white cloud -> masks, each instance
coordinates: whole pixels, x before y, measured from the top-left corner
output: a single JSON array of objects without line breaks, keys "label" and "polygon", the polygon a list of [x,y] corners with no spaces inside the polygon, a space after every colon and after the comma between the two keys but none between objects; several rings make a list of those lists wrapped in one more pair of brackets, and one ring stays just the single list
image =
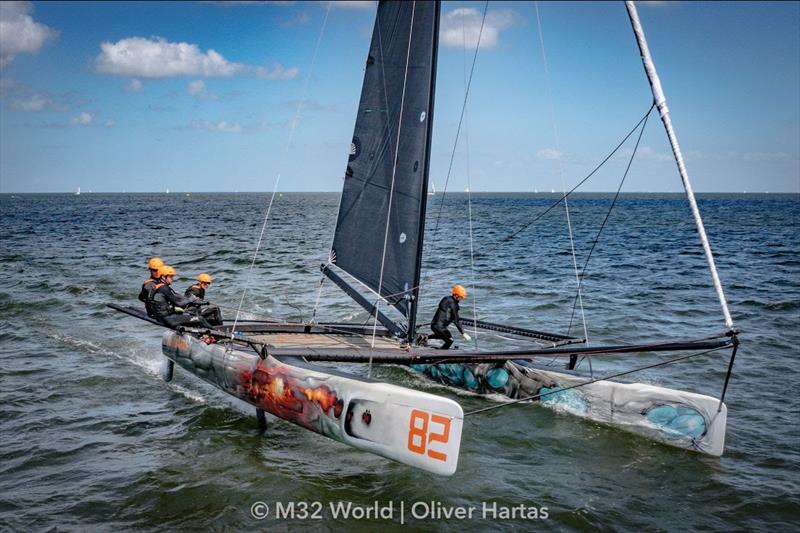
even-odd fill
[{"label": "white cloud", "polygon": [[189,82],[187,86],[187,92],[191,95],[197,97],[202,97],[207,95],[205,83],[201,80],[194,80]]},{"label": "white cloud", "polygon": [[219,76],[231,76],[243,69],[244,65],[229,62],[222,56],[213,50],[202,52],[197,45],[183,42],[179,43],[168,42],[163,38],[150,39],[138,37],[122,39],[115,43],[105,42],[101,43],[101,52],[96,59],[96,67],[99,72],[116,75],[155,78],[186,75]]},{"label": "white cloud", "polygon": [[42,111],[42,110],[54,107],[54,102],[48,97],[39,93],[35,93],[24,97],[15,99],[11,101],[11,108],[19,111],[34,112]]},{"label": "white cloud", "polygon": [[30,14],[32,10],[32,4],[28,2],[12,1],[8,2],[4,1],[0,3],[0,69],[4,68],[10,64],[19,53],[37,53],[47,40],[55,38],[59,33],[45,25],[34,21]]},{"label": "white cloud", "polygon": [[94,118],[93,114],[86,112],[82,112],[76,116],[71,118],[70,123],[72,125],[84,126],[92,123]]},{"label": "white cloud", "polygon": [[488,12],[481,33],[482,12],[473,8],[457,8],[444,15],[441,20],[440,39],[441,44],[451,47],[475,49],[480,35],[480,48],[491,48],[497,45],[501,30],[508,28],[514,23],[515,11],[505,9]]},{"label": "white cloud", "polygon": [[536,158],[542,160],[559,160],[564,156],[563,152],[552,148],[547,148],[539,150],[536,154]]},{"label": "white cloud", "polygon": [[241,133],[243,130],[242,126],[236,122],[229,122],[225,121],[211,122],[207,121],[201,122],[193,122],[192,127],[196,129],[200,129],[213,132],[230,133]]},{"label": "white cloud", "polygon": [[124,89],[128,93],[137,92],[141,90],[143,86],[143,84],[140,80],[136,78],[132,78],[125,84]]},{"label": "white cloud", "polygon": [[299,71],[296,67],[286,68],[278,64],[271,68],[260,66],[252,66],[228,61],[219,53],[211,49],[204,53],[196,44],[170,42],[160,37],[153,38],[131,37],[119,40],[115,43],[107,42],[101,43],[101,52],[96,58],[95,63],[97,71],[106,74],[147,78],[159,78],[179,76],[228,77],[236,75],[249,74],[266,79],[287,79],[296,77]]}]

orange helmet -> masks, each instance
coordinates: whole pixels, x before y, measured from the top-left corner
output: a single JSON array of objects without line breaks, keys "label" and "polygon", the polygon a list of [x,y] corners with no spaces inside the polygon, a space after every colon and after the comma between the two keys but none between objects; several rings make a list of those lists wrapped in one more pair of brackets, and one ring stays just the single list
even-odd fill
[{"label": "orange helmet", "polygon": [[452,287],[452,295],[461,299],[465,299],[467,296],[467,290],[461,285],[457,284]]},{"label": "orange helmet", "polygon": [[159,257],[153,257],[149,260],[148,267],[151,270],[158,270],[161,266],[165,265],[164,264],[163,260]]},{"label": "orange helmet", "polygon": [[197,281],[205,283],[212,283],[212,278],[209,274],[205,273],[202,273],[197,276]]},{"label": "orange helmet", "polygon": [[172,266],[166,265],[161,265],[163,266],[159,267],[157,275],[160,277],[170,276],[174,276],[176,275],[176,271]]}]

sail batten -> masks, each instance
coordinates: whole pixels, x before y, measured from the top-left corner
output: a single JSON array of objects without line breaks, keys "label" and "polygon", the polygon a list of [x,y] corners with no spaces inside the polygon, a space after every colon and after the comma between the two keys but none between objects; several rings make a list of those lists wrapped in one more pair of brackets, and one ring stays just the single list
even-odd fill
[{"label": "sail batten", "polygon": [[365,70],[362,92],[347,166],[331,256],[332,262],[372,290],[410,319],[418,285],[428,181],[429,156],[438,31],[439,2],[419,1],[415,2],[387,1],[380,2]]}]

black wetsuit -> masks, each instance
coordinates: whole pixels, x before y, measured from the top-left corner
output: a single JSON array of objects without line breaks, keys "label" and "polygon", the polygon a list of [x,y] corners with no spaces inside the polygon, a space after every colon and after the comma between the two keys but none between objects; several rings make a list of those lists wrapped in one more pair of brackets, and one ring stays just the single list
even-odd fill
[{"label": "black wetsuit", "polygon": [[150,277],[144,281],[140,292],[137,298],[144,303],[147,314],[152,318],[155,318],[151,304],[153,293],[158,282],[158,279]]},{"label": "black wetsuit", "polygon": [[463,335],[463,329],[460,323],[459,316],[459,304],[454,296],[447,296],[440,301],[439,306],[431,322],[431,327],[433,334],[428,339],[440,339],[444,341],[441,349],[449,349],[453,342],[453,338],[447,327],[452,323],[454,323],[459,332]]},{"label": "black wetsuit", "polygon": [[175,307],[186,307],[195,302],[195,298],[183,297],[174,292],[170,286],[165,283],[159,283],[154,290],[151,305],[152,309],[157,320],[171,327],[175,327],[183,325],[206,327],[210,329],[211,325],[203,317],[186,313],[182,314],[175,313]]},{"label": "black wetsuit", "polygon": [[[223,323],[221,312],[218,306],[209,305],[200,309],[199,313],[212,325],[222,325]],[[187,298],[193,296],[200,300],[205,299],[205,290],[198,282],[187,288],[184,294]]]},{"label": "black wetsuit", "polygon": [[184,295],[188,297],[193,296],[201,300],[205,298],[205,289],[198,283],[193,284],[193,285],[186,289]]}]

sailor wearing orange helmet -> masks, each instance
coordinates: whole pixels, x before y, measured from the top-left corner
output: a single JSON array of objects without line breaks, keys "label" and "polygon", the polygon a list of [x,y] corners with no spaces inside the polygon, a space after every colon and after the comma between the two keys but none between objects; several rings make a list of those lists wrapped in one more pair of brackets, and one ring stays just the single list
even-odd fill
[{"label": "sailor wearing orange helmet", "polygon": [[452,287],[451,296],[444,297],[440,302],[437,310],[431,322],[431,327],[433,334],[427,339],[439,339],[445,341],[440,349],[449,349],[453,343],[453,339],[448,327],[452,322],[466,341],[471,340],[470,336],[464,332],[459,319],[459,301],[464,300],[467,296],[467,291],[463,286],[457,284]]},{"label": "sailor wearing orange helmet", "polygon": [[150,271],[150,277],[144,281],[140,292],[137,298],[144,303],[148,316],[154,317],[150,303],[151,303],[152,294],[159,279],[158,274],[158,269],[165,264],[160,257],[152,257],[147,264]]},{"label": "sailor wearing orange helmet", "polygon": [[[184,295],[187,297],[194,297],[200,300],[205,300],[205,292],[212,283],[212,278],[209,274],[204,272],[197,276],[197,282],[186,289]],[[200,314],[204,317],[213,325],[223,325],[220,308],[216,306],[210,305],[201,309]]]},{"label": "sailor wearing orange helmet", "polygon": [[194,284],[187,288],[184,294],[186,296],[194,296],[202,300],[205,298],[205,292],[212,282],[212,278],[209,274],[204,272],[197,276],[197,283]]},{"label": "sailor wearing orange helmet", "polygon": [[162,265],[158,270],[159,280],[152,294],[151,307],[156,319],[173,328],[184,325],[211,328],[210,324],[201,316],[183,313],[184,308],[197,304],[197,299],[183,296],[174,292],[170,286],[173,282],[176,272],[172,266]]}]

